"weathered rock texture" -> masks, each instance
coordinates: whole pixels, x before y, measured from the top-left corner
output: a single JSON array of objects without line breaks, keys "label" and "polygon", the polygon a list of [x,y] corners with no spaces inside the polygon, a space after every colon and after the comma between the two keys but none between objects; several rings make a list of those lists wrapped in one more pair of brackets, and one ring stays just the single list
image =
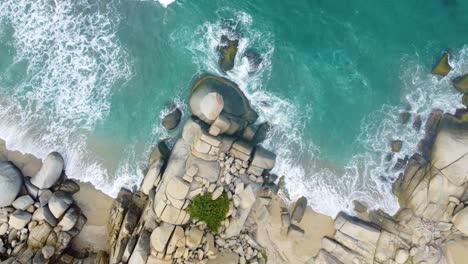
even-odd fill
[{"label": "weathered rock texture", "polygon": [[311,263],[466,263],[466,247],[464,253],[460,248],[466,246],[468,231],[468,213],[464,207],[468,200],[467,192],[468,180],[468,112],[461,110],[454,116],[445,114],[433,129],[434,142],[430,158],[426,159],[419,155],[415,155],[409,160],[404,173],[394,185],[394,190],[399,199],[401,209],[393,218],[380,211],[361,214],[359,218],[340,215],[335,220],[335,235],[322,238],[322,248]]}]

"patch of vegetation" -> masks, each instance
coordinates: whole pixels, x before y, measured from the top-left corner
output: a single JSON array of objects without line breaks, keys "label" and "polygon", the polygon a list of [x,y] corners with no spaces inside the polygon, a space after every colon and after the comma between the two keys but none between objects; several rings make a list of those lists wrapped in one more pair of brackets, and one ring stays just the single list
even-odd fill
[{"label": "patch of vegetation", "polygon": [[213,232],[218,232],[219,228],[221,227],[221,223],[225,218],[229,210],[229,199],[225,191],[217,200],[213,200],[211,194],[201,194],[194,197],[188,209],[190,214],[192,218],[206,223],[209,230]]}]

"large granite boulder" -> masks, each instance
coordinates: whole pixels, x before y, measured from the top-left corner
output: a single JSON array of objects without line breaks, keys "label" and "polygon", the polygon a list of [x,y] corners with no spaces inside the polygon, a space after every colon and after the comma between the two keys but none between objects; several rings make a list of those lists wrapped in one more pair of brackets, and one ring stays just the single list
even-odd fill
[{"label": "large granite boulder", "polygon": [[55,184],[60,177],[64,167],[64,161],[61,155],[57,152],[53,152],[48,154],[43,163],[41,168],[37,174],[31,179],[31,183],[40,189],[44,189],[49,188]]},{"label": "large granite boulder", "polygon": [[468,125],[468,114],[465,114],[458,117],[446,115],[442,122],[442,129],[438,134],[433,147],[432,158],[435,167],[438,168],[449,181],[458,186],[462,185],[468,181],[468,161],[468,135],[466,128]]},{"label": "large granite boulder", "polygon": [[10,162],[0,161],[0,207],[10,206],[18,195],[20,191],[23,180],[23,178],[19,170],[12,164]]},{"label": "large granite boulder", "polygon": [[[233,134],[242,129],[248,124],[254,123],[258,116],[256,112],[253,111],[246,97],[236,84],[225,78],[212,75],[206,74],[195,81],[192,87],[189,102],[191,112],[203,121],[208,124],[214,123],[221,113],[225,113],[229,120],[230,124],[226,134]],[[223,121],[222,123],[227,123]]]},{"label": "large granite boulder", "polygon": [[439,75],[444,76],[448,74],[452,68],[449,64],[448,61],[449,54],[446,52],[444,52],[442,56],[432,70],[432,73],[436,75]]}]

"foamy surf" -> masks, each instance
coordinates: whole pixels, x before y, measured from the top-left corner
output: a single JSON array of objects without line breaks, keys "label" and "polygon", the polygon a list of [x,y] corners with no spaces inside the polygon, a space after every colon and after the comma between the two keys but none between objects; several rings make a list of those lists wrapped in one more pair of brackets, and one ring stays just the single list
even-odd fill
[{"label": "foamy surf", "polygon": [[[108,193],[114,194],[118,186],[134,183],[135,179],[124,177],[111,184],[106,168],[91,156],[86,145],[87,137],[98,122],[108,115],[113,87],[128,80],[132,74],[128,56],[120,44],[116,34],[116,28],[120,19],[114,2],[89,4],[86,0],[70,1],[54,1],[40,0],[33,4],[29,1],[5,0],[0,3],[0,27],[13,29],[10,44],[15,50],[14,61],[8,68],[5,75],[1,76],[0,89],[8,95],[3,100],[0,111],[0,136],[6,140],[9,148],[32,153],[43,158],[48,152],[56,150],[62,153],[66,162],[67,174],[72,177],[91,182]],[[19,70],[22,79],[13,79],[18,75],[8,73]]]},{"label": "foamy surf", "polygon": [[[399,116],[401,111],[409,110],[413,118],[418,115],[424,124],[432,110],[437,108],[447,112],[453,112],[462,105],[453,102],[460,102],[460,96],[452,87],[450,79],[466,70],[461,68],[468,56],[468,48],[464,48],[453,56],[451,63],[455,66],[450,75],[440,79],[430,74],[430,69],[421,66],[416,55],[403,56],[408,59],[402,61],[402,75],[401,104],[397,106],[383,106],[381,110],[364,118],[358,143],[364,145],[367,150],[352,157],[346,165],[338,167],[319,159],[319,150],[314,143],[307,140],[304,135],[305,123],[313,108],[303,112],[296,108],[293,102],[269,92],[263,87],[271,73],[271,59],[274,51],[273,38],[266,32],[261,32],[252,27],[252,17],[245,13],[224,9],[219,11],[217,21],[201,25],[192,37],[192,43],[186,43],[193,56],[195,65],[199,65],[199,72],[207,71],[223,75],[236,82],[247,95],[253,105],[260,115],[260,121],[267,121],[274,126],[263,145],[277,153],[277,164],[272,172],[286,177],[286,188],[291,199],[296,199],[301,196],[306,196],[315,210],[334,217],[342,210],[352,214],[354,206],[353,201],[358,200],[366,204],[369,209],[381,209],[390,214],[396,213],[399,208],[396,197],[392,193],[392,184],[400,172],[392,170],[397,159],[409,156],[418,151],[417,144],[424,135],[423,129],[418,131],[412,128],[412,120],[406,125],[400,125]],[[241,32],[238,52],[235,61],[235,67],[226,73],[221,72],[217,64],[217,47],[223,34],[230,36],[234,32]],[[241,57],[247,48],[254,48],[259,51],[263,59],[258,71],[249,75],[247,60]],[[404,140],[404,149],[399,153],[394,155],[390,161],[386,159],[392,139]],[[174,37],[180,41],[187,38],[188,32],[177,32]]]}]

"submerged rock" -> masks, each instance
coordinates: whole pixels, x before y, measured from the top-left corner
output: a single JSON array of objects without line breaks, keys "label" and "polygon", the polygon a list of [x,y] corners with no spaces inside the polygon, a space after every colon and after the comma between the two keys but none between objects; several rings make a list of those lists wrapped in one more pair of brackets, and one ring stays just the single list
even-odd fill
[{"label": "submerged rock", "polygon": [[403,141],[399,140],[393,140],[391,144],[392,152],[396,152],[394,153],[400,152],[403,144]]},{"label": "submerged rock", "polygon": [[464,74],[464,75],[458,77],[453,80],[453,84],[456,89],[460,92],[466,94],[468,93],[468,74]]},{"label": "submerged rock", "polygon": [[468,94],[464,94],[462,99],[462,103],[467,107],[468,107]]},{"label": "submerged rock", "polygon": [[0,207],[10,206],[13,202],[19,193],[21,188],[22,182],[22,176],[20,172],[14,165],[9,162],[0,161]]},{"label": "submerged rock", "polygon": [[171,130],[177,127],[180,122],[182,115],[182,113],[180,109],[178,108],[176,108],[173,110],[163,118],[162,123],[163,127],[167,129],[167,130]]},{"label": "submerged rock", "polygon": [[231,40],[228,36],[224,35],[221,38],[221,39],[220,43],[218,47],[219,57],[218,63],[221,68],[223,71],[227,71],[231,70],[234,66],[234,63],[235,57],[237,53],[239,41],[238,39]]},{"label": "submerged rock", "polygon": [[262,58],[260,54],[254,50],[250,49],[249,49],[244,52],[243,57],[247,59],[249,63],[249,67],[248,72],[251,73],[257,71],[263,59]]},{"label": "submerged rock", "polygon": [[400,116],[400,122],[403,124],[407,124],[411,116],[410,113],[405,111],[406,112],[401,112],[399,118]]},{"label": "submerged rock", "polygon": [[422,125],[422,120],[420,115],[418,115],[414,118],[413,123],[413,128],[418,131],[419,131]]},{"label": "submerged rock", "polygon": [[448,74],[452,68],[449,64],[448,61],[448,53],[446,52],[444,52],[442,56],[432,70],[432,73],[436,75],[439,75],[444,76]]}]

